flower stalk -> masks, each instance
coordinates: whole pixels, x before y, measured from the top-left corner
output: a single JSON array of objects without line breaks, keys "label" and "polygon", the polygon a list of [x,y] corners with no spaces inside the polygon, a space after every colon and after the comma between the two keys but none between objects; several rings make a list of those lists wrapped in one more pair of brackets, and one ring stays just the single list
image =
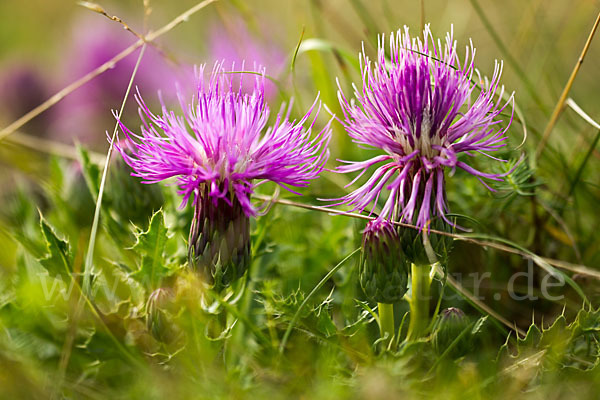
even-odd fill
[{"label": "flower stalk", "polygon": [[394,314],[393,304],[382,303],[378,303],[379,324],[381,337],[382,339],[387,337],[385,343],[385,347],[389,349],[390,343],[395,343],[394,339],[395,335],[395,331]]},{"label": "flower stalk", "polygon": [[431,281],[430,276],[431,265],[419,265],[411,263],[411,282],[412,286],[411,293],[411,297],[409,302],[410,310],[410,320],[407,337],[407,340],[411,341],[421,338],[425,333],[429,324],[429,310],[430,288]]}]

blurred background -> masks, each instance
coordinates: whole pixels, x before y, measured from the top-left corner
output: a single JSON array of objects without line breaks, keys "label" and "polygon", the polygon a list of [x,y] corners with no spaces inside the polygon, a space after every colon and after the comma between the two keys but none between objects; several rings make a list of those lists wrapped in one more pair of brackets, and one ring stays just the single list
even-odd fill
[{"label": "blurred background", "polygon": [[[389,33],[407,24],[415,35],[420,28],[422,15],[419,1],[384,0],[369,2],[357,0],[247,1],[218,1],[158,40],[159,51],[152,47],[143,61],[137,84],[147,97],[152,97],[159,87],[166,93],[172,92],[177,74],[193,65],[223,59],[239,63],[245,59],[247,66],[255,62],[266,66],[268,74],[280,80],[286,93],[292,89],[290,79],[290,60],[304,30],[304,40],[315,38],[323,41],[312,45],[321,51],[308,51],[300,55],[295,72],[296,86],[301,98],[308,103],[318,90],[330,108],[337,109],[335,77],[340,77],[343,86],[347,85],[346,76],[356,80],[357,74],[345,56],[355,58],[364,41],[366,52],[373,55],[378,33]],[[424,0],[424,19],[435,35],[443,37],[452,25],[460,49],[472,38],[477,49],[476,64],[483,74],[492,74],[495,60],[503,59],[505,63],[503,83],[509,91],[516,91],[518,101],[534,132],[543,129],[544,122],[557,100],[592,26],[598,2],[590,0],[578,1],[479,1],[475,4],[468,0]],[[118,24],[71,1],[53,1],[33,0],[27,2],[3,1],[0,7],[3,23],[1,27],[0,52],[2,79],[2,112],[0,121],[5,125],[60,89],[88,72],[134,42],[136,38]],[[41,125],[48,124],[45,134],[59,137],[67,143],[73,140],[103,142],[105,130],[112,127],[110,109],[118,108],[136,56],[132,54],[112,70],[68,96],[63,102],[23,128],[25,132],[40,135]],[[581,105],[596,94],[596,67],[600,46],[592,44],[570,95]],[[117,15],[138,32],[144,31],[142,0],[102,1],[102,6],[110,15]],[[187,0],[172,2],[156,0],[150,3],[152,10],[146,29],[158,28],[195,3]],[[567,112],[563,122],[572,128],[573,116]],[[552,136],[557,146],[561,137],[574,138],[560,133]],[[90,118],[107,118],[100,127]],[[594,118],[596,110],[592,107],[586,111]],[[326,44],[336,51],[327,51]],[[480,13],[488,20],[483,22]]]}]

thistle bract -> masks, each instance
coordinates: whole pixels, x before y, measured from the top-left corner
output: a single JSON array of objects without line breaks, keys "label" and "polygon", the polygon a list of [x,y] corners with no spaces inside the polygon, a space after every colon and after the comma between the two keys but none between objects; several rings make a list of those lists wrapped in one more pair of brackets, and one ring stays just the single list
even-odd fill
[{"label": "thistle bract", "polygon": [[195,211],[191,227],[189,245],[190,265],[201,272],[210,284],[219,289],[229,285],[244,273],[249,262],[249,217],[258,214],[250,199],[255,187],[265,181],[272,181],[295,193],[292,187],[304,187],[321,172],[329,154],[327,148],[331,131],[328,123],[317,135],[310,134],[319,111],[318,107],[309,128],[304,126],[315,110],[316,100],[307,114],[298,121],[289,121],[291,106],[282,109],[268,128],[269,108],[264,99],[264,69],[254,75],[254,88],[249,92],[239,78],[234,85],[232,74],[217,63],[207,81],[204,77],[204,67],[200,67],[197,92],[189,106],[182,106],[184,115],[177,115],[164,105],[162,116],[153,115],[138,94],[137,99],[144,117],[140,135],[136,135],[121,123],[121,127],[126,136],[127,151],[123,145],[116,146],[125,160],[134,171],[131,175],[143,178],[143,183],[154,183],[176,177],[184,207],[191,198]]},{"label": "thistle bract", "polygon": [[501,98],[504,89],[498,85],[503,65],[497,63],[491,81],[478,89],[473,81],[475,48],[467,46],[464,61],[460,62],[452,33],[448,34],[444,45],[438,40],[436,44],[427,26],[423,38],[411,38],[407,28],[390,36],[390,54],[386,58],[383,35],[380,40],[377,61],[372,63],[363,51],[360,58],[363,81],[361,89],[355,87],[355,100],[348,101],[340,88],[339,97],[344,114],[343,125],[353,141],[359,145],[383,150],[384,154],[360,162],[344,161],[347,165],[338,168],[337,172],[346,173],[361,171],[357,179],[371,167],[378,166],[368,181],[357,190],[339,199],[337,205],[349,205],[354,210],[362,211],[371,203],[374,207],[382,191],[389,190],[389,195],[382,208],[379,218],[390,218],[415,225],[425,229],[434,217],[440,217],[453,226],[446,216],[448,210],[445,189],[445,171],[460,168],[481,179],[501,180],[502,175],[478,171],[466,162],[465,158],[498,150],[505,145],[505,134],[512,119],[502,128],[501,114],[508,104],[500,105],[494,98]]},{"label": "thistle bract", "polygon": [[188,252],[190,265],[199,272],[208,283],[217,288],[227,287],[233,282],[244,275],[251,261],[250,224],[249,217],[245,214],[239,201],[235,198],[227,200],[219,198],[214,201],[210,196],[209,189],[205,184],[204,188],[199,189],[200,194],[195,198],[195,214],[190,232]]},{"label": "thistle bract", "polygon": [[[398,227],[398,232],[402,246],[402,250],[407,260],[411,263],[418,265],[428,265],[433,261],[427,253],[423,242],[424,238],[418,231],[412,228],[404,227]],[[436,258],[442,265],[446,265],[448,257],[453,247],[453,240],[451,236],[429,233],[427,238],[434,253]],[[451,232],[453,228],[442,219],[434,219],[427,227],[442,232]]]},{"label": "thistle bract", "polygon": [[375,302],[391,304],[401,300],[407,290],[408,275],[409,265],[403,255],[399,237],[392,223],[386,220],[373,220],[368,223],[363,233],[363,245],[359,271],[360,284],[368,298]]}]

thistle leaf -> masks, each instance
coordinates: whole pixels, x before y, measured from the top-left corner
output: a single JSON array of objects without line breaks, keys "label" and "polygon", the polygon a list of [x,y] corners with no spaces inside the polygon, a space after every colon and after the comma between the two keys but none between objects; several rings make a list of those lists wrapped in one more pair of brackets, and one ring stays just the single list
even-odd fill
[{"label": "thistle leaf", "polygon": [[63,278],[68,278],[72,271],[72,266],[73,258],[70,249],[69,243],[65,240],[58,237],[54,230],[42,216],[40,216],[40,224],[41,230],[47,249],[47,254],[39,260],[41,264],[51,275],[55,277],[59,276]]},{"label": "thistle leaf", "polygon": [[171,274],[172,270],[168,268],[164,253],[167,241],[169,237],[168,230],[165,224],[163,212],[159,209],[152,217],[147,231],[136,234],[136,242],[132,248],[136,253],[141,255],[141,260],[139,269],[130,276],[147,287],[155,289],[159,286],[162,279]]}]

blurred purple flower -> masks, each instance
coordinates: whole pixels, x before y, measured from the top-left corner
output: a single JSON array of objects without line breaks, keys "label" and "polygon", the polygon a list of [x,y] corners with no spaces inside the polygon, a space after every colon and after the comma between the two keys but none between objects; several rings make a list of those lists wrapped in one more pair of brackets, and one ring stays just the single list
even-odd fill
[{"label": "blurred purple flower", "polygon": [[[255,34],[249,30],[247,24],[239,17],[226,24],[213,24],[208,34],[209,52],[209,58],[215,62],[224,61],[226,65],[235,64],[236,68],[242,69],[243,65],[251,69],[260,65],[268,67],[270,74],[275,77],[282,71],[286,58],[286,53],[272,41],[266,43],[260,37],[274,37],[273,31],[266,31]],[[272,98],[276,93],[277,88],[273,82],[266,80],[265,85],[265,93],[267,98]],[[260,25],[266,29],[266,25]],[[251,91],[252,87],[246,88]]]},{"label": "blurred purple flower", "polygon": [[134,134],[121,122],[121,127],[127,138],[126,148],[121,144],[117,146],[125,160],[134,170],[133,175],[143,178],[145,183],[154,183],[177,176],[184,206],[193,194],[196,203],[205,190],[215,204],[219,198],[231,206],[233,200],[238,200],[245,214],[251,217],[256,212],[249,199],[255,185],[253,180],[270,180],[295,193],[290,187],[304,187],[321,172],[329,154],[327,148],[331,132],[329,124],[312,138],[311,131],[320,107],[308,129],[303,127],[315,109],[316,101],[308,112],[298,121],[289,121],[291,105],[279,112],[273,126],[266,128],[270,110],[264,99],[264,69],[260,70],[263,75],[253,76],[254,88],[251,93],[243,93],[241,82],[237,89],[222,64],[217,62],[208,81],[203,78],[204,67],[200,67],[197,93],[189,106],[185,107],[180,97],[184,116],[177,115],[163,105],[162,116],[153,115],[139,95],[137,99],[143,114],[150,121],[144,120],[141,135]]},{"label": "blurred purple flower", "polygon": [[502,106],[493,97],[502,98],[504,87],[497,93],[503,64],[497,62],[491,82],[480,91],[474,102],[470,101],[477,84],[472,82],[475,50],[471,44],[466,49],[464,64],[459,61],[452,32],[448,33],[444,45],[438,40],[436,44],[427,25],[424,31],[424,38],[411,38],[407,27],[390,36],[390,60],[386,60],[383,35],[380,40],[377,62],[372,63],[363,51],[361,55],[362,90],[355,87],[356,102],[347,100],[340,87],[339,97],[344,113],[343,125],[354,142],[360,145],[384,150],[385,154],[360,162],[342,161],[348,165],[339,167],[335,172],[346,173],[361,171],[352,184],[371,167],[381,163],[367,182],[357,190],[339,199],[337,205],[346,204],[362,212],[371,202],[375,206],[383,189],[389,190],[389,195],[379,216],[414,224],[423,230],[436,215],[452,225],[445,215],[448,210],[445,189],[445,169],[450,168],[452,172],[458,167],[481,179],[501,180],[502,175],[482,172],[459,160],[460,152],[472,157],[477,153],[496,159],[486,153],[498,150],[505,145],[505,134],[513,119],[503,128],[499,124],[504,121],[498,119],[513,97]]},{"label": "blurred purple flower", "polygon": [[[4,125],[12,122],[25,114],[46,100],[50,96],[48,85],[38,70],[29,63],[19,62],[3,67],[0,73],[0,124]],[[53,119],[54,108],[47,111],[27,124],[24,130],[30,133],[40,136],[45,136]]]},{"label": "blurred purple flower", "polygon": [[[57,105],[60,117],[55,128],[55,136],[70,140],[75,137],[86,142],[98,143],[104,140],[104,133],[114,122],[110,110],[120,107],[140,50],[137,50],[119,62],[113,67],[86,84],[68,96]],[[64,71],[63,86],[83,76],[108,61],[137,40],[133,35],[110,21],[95,16],[80,19],[73,25],[73,36],[64,52],[62,71]],[[134,84],[148,90],[157,90],[161,87],[175,86],[178,73],[153,46],[148,46],[137,73]]]}]

